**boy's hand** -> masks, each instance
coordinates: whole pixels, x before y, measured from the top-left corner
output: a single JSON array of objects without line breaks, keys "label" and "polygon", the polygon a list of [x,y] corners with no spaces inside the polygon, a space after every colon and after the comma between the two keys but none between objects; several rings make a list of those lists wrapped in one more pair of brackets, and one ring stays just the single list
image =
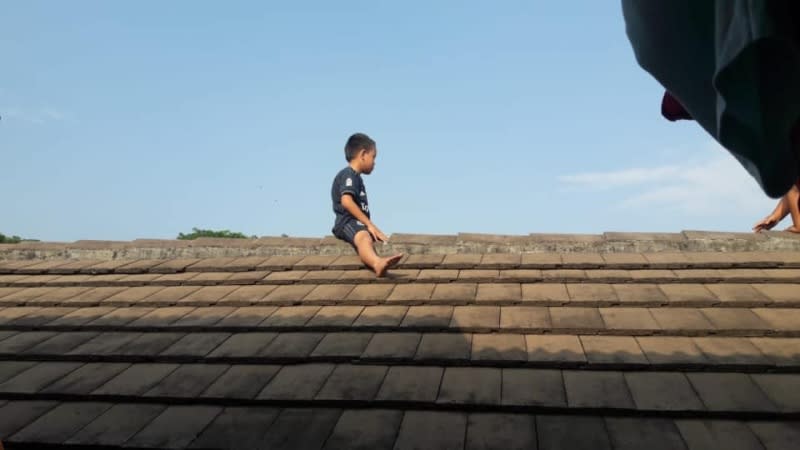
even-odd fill
[{"label": "boy's hand", "polygon": [[379,229],[375,226],[371,224],[367,227],[368,232],[372,235],[375,240],[379,242],[386,242],[388,239],[386,235]]},{"label": "boy's hand", "polygon": [[769,230],[773,228],[778,222],[778,220],[772,216],[769,216],[756,223],[752,230],[757,233],[765,230]]}]

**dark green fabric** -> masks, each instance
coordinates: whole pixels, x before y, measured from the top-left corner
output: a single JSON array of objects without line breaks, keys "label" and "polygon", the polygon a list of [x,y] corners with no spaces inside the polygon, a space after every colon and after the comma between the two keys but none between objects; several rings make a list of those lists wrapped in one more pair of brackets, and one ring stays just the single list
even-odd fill
[{"label": "dark green fabric", "polygon": [[698,123],[724,147],[729,150],[758,182],[766,193],[773,197],[782,196],[800,176],[800,149],[792,146],[791,136],[792,128],[800,117],[800,0],[622,0],[627,32],[639,64],[659,81],[686,109]]}]

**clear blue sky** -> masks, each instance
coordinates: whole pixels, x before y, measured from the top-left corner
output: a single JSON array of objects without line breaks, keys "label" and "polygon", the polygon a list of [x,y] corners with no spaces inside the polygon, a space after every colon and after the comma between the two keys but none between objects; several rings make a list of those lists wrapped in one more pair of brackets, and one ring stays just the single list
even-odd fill
[{"label": "clear blue sky", "polygon": [[169,238],[194,227],[221,228],[261,235],[321,236],[329,234],[333,219],[329,197],[332,178],[345,164],[342,147],[349,134],[362,130],[378,141],[377,169],[366,180],[374,222],[385,232],[526,234],[532,232],[670,231],[685,229],[747,230],[773,206],[745,171],[692,122],[670,123],[659,116],[662,88],[635,64],[617,1],[309,1],[287,2],[237,1],[65,1],[6,1],[0,15],[0,193],[0,232],[47,240]]}]

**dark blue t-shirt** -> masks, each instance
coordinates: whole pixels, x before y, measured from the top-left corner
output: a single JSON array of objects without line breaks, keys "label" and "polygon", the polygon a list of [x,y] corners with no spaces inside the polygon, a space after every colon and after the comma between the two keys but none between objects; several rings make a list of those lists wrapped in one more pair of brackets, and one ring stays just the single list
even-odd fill
[{"label": "dark blue t-shirt", "polygon": [[345,209],[341,202],[342,195],[349,194],[367,217],[370,218],[370,214],[366,190],[361,175],[348,166],[340,171],[334,179],[331,190],[331,194],[333,206],[333,210],[336,216],[333,230],[339,230],[343,225],[349,221],[356,221],[357,219]]}]

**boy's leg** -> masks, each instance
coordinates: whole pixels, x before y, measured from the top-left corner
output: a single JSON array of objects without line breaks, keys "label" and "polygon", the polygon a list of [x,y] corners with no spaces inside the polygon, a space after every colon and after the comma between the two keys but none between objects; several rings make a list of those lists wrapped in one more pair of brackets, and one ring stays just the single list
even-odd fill
[{"label": "boy's leg", "polygon": [[353,243],[360,258],[366,265],[374,270],[375,266],[378,261],[379,257],[375,251],[372,237],[369,232],[365,230],[361,230],[356,233],[353,239]]},{"label": "boy's leg", "polygon": [[402,254],[397,254],[390,257],[381,257],[375,252],[373,239],[370,233],[364,229],[356,233],[353,242],[362,261],[376,273],[379,277],[384,275],[387,269],[397,264],[403,256]]}]

